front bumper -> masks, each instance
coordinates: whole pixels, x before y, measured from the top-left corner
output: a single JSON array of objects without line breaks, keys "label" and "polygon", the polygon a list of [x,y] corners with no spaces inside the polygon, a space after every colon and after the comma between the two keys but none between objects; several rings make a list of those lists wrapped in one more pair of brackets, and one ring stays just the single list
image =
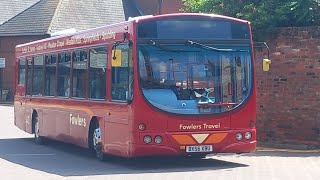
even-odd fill
[{"label": "front bumper", "polygon": [[[197,140],[194,132],[179,132],[155,133],[140,133],[140,143],[134,143],[130,144],[130,150],[129,157],[154,156],[182,156],[190,154],[201,154],[224,153],[247,153],[255,151],[257,143],[256,138],[256,132],[254,128],[249,130],[245,130],[237,131],[233,130],[220,132],[197,132],[196,136],[197,135],[207,135],[206,139],[201,141]],[[186,146],[197,146],[199,145],[212,145],[214,151],[210,152],[188,153],[186,151]],[[146,145],[143,141],[143,136],[148,135],[154,137],[157,135],[163,136],[164,141],[160,144],[151,143]],[[235,139],[236,134],[240,132],[244,134],[244,133],[248,131],[252,132],[252,137],[250,140],[244,139],[240,141]],[[219,134],[223,134],[223,136],[219,136]]]}]

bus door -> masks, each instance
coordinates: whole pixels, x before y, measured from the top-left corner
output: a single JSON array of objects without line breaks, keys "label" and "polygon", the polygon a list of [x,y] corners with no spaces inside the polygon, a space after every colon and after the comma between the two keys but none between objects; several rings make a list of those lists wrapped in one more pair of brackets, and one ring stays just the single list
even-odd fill
[{"label": "bus door", "polygon": [[[132,94],[133,82],[132,51],[128,43],[124,43],[116,46],[113,46],[111,56],[111,65],[111,80],[109,79],[109,83],[108,87],[111,87],[111,100],[112,104],[109,108],[109,112],[107,118],[106,130],[107,134],[106,138],[106,142],[114,145],[119,146],[125,147],[125,144],[117,144],[120,143],[124,143],[128,142],[129,134],[129,122],[131,107]],[[108,134],[108,132],[122,132],[120,133],[112,133]]]}]

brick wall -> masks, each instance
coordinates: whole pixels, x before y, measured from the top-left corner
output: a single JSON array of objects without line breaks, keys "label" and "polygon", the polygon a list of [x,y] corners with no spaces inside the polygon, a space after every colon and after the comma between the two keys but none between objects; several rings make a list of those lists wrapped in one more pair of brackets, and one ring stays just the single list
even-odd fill
[{"label": "brick wall", "polygon": [[261,58],[266,57],[266,53],[256,52],[257,72],[257,100],[258,140],[265,143],[274,143],[283,144],[320,146],[320,27],[310,27],[306,28],[283,28],[277,38],[272,38],[268,41],[271,51],[271,58],[272,62],[269,72],[262,72],[262,67]]},{"label": "brick wall", "polygon": [[[6,59],[6,66],[4,69],[0,69],[0,89],[4,89],[9,90],[9,95],[8,93],[7,101],[13,101],[14,83],[14,72],[15,52],[15,46],[19,44],[25,43],[40,39],[42,39],[46,36],[17,36],[15,37],[0,37],[0,57]],[[0,101],[1,103],[1,98]]]}]

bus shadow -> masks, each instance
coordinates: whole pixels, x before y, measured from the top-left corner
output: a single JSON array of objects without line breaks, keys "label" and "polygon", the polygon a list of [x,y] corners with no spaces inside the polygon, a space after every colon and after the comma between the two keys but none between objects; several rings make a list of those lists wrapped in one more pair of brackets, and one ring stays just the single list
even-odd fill
[{"label": "bus shadow", "polygon": [[245,154],[241,155],[243,156],[252,157],[289,157],[302,157],[300,158],[309,157],[320,157],[320,149],[316,150],[296,150],[298,151],[292,150],[285,150],[278,149],[274,150],[260,150],[253,153]]},{"label": "bus shadow", "polygon": [[191,159],[181,158],[163,157],[141,158],[127,160],[123,158],[111,157],[105,162],[99,162],[90,151],[79,147],[54,141],[49,141],[45,146],[38,145],[34,143],[32,138],[20,138],[18,139],[0,139],[0,158],[13,163],[21,165],[25,167],[45,172],[62,176],[84,176],[97,175],[120,174],[160,173],[173,172],[203,171],[210,170],[229,169],[241,167],[246,167],[249,165],[213,159]]}]

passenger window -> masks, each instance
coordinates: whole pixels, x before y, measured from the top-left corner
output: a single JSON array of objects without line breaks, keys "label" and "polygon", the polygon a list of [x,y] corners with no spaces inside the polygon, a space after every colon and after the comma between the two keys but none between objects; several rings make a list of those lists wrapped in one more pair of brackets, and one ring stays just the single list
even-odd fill
[{"label": "passenger window", "polygon": [[24,58],[20,58],[22,59],[19,59],[19,73],[18,80],[18,84],[23,86],[25,85],[25,81],[26,67],[26,60]]},{"label": "passenger window", "polygon": [[98,48],[94,48],[90,49],[90,55],[89,76],[89,98],[94,99],[105,99],[106,95],[106,78],[107,58],[107,51],[106,47],[96,47]]},{"label": "passenger window", "polygon": [[86,88],[86,78],[87,60],[87,52],[84,50],[81,51],[79,50],[73,52],[73,70],[72,77],[73,75],[72,82],[72,96],[75,97],[81,98],[85,98]]},{"label": "passenger window", "polygon": [[44,60],[43,56],[35,56],[33,59],[33,80],[32,85],[33,83],[32,91],[34,96],[35,95],[42,96],[43,92],[43,83],[44,69],[43,71]]},{"label": "passenger window", "polygon": [[31,59],[27,59],[27,95],[31,95],[32,91],[32,68],[33,60]]},{"label": "passenger window", "polygon": [[53,96],[55,95],[56,77],[56,68],[57,58],[55,54],[51,54],[53,55],[46,55],[45,58],[45,86],[44,95],[47,96]]},{"label": "passenger window", "polygon": [[58,81],[57,90],[58,96],[67,97],[71,96],[70,95],[70,63],[71,57],[69,52],[60,52],[62,53],[58,53]]},{"label": "passenger window", "polygon": [[112,92],[111,96],[112,100],[114,100],[125,101],[129,99],[131,100],[132,98],[133,71],[132,64],[132,54],[130,49],[129,51],[129,47],[127,44],[123,45],[116,46],[113,51],[112,56]]}]

